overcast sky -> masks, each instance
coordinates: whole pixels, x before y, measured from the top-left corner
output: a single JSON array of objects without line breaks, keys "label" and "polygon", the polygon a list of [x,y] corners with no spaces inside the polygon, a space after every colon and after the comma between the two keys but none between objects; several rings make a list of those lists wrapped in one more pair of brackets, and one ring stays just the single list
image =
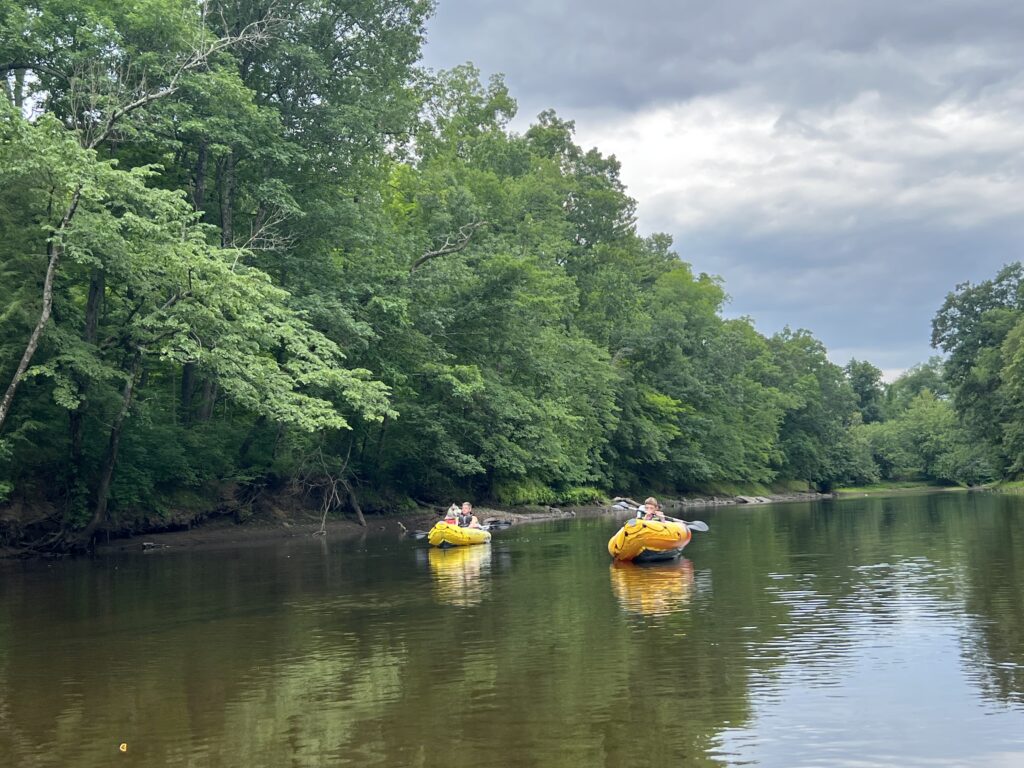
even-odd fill
[{"label": "overcast sky", "polygon": [[1021,258],[1024,212],[1024,2],[1017,0],[577,0],[439,0],[424,55],[426,66],[444,69],[470,60],[487,75],[501,72],[520,105],[519,131],[546,107],[576,122],[578,143],[619,157],[630,193],[639,201],[640,231],[673,234],[679,254],[696,269],[724,277],[729,316],[750,315],[764,334],[789,326],[808,329],[826,344],[835,363],[867,358],[891,376],[935,353],[929,346],[931,317],[957,283],[991,278],[1001,265]]}]

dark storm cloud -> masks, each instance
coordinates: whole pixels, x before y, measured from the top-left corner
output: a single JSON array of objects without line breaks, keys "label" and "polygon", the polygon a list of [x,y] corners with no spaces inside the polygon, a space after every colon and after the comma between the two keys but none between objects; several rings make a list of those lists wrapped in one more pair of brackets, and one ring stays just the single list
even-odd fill
[{"label": "dark storm cloud", "polygon": [[580,143],[620,157],[624,182],[639,202],[641,230],[672,233],[681,256],[699,270],[721,275],[732,300],[728,314],[752,316],[762,332],[804,326],[825,342],[837,363],[854,356],[893,371],[927,359],[931,317],[958,282],[990,278],[1002,264],[1019,259],[1024,217],[1024,6],[1019,0],[857,0],[722,0],[715,2],[576,0],[547,1],[441,0],[425,54],[426,65],[446,68],[470,59],[486,73],[503,72],[524,113],[517,126],[548,106],[577,122]]},{"label": "dark storm cloud", "polygon": [[976,90],[1024,63],[1024,4],[1014,0],[898,0],[859,0],[855,2],[744,0],[643,0],[635,2],[580,0],[509,2],[505,0],[440,0],[426,53],[426,64],[442,68],[470,59],[490,72],[504,72],[515,92],[530,106],[552,106],[570,110],[602,104],[628,110],[732,89],[755,87],[769,97],[797,100],[801,104],[833,101],[870,87],[897,91],[914,102],[954,89]]},{"label": "dark storm cloud", "polygon": [[760,330],[770,334],[784,327],[805,327],[825,343],[835,361],[844,362],[851,357],[869,360],[885,370],[906,368],[938,352],[929,348],[932,319],[956,283],[988,279],[1008,260],[1005,255],[1016,253],[1024,233],[1024,221],[998,221],[980,229],[960,230],[944,226],[939,222],[889,221],[881,210],[870,226],[845,233],[804,233],[782,232],[741,238],[713,230],[690,238],[680,247],[682,257],[708,272],[728,275],[725,288],[734,298],[725,314],[751,316]]}]

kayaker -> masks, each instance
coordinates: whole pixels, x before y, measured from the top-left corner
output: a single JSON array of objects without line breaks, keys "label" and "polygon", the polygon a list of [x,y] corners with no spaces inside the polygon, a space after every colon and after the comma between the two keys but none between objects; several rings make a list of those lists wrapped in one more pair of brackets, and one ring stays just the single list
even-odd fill
[{"label": "kayaker", "polygon": [[479,528],[481,527],[479,520],[473,513],[471,503],[467,501],[462,503],[461,514],[459,524],[464,527]]},{"label": "kayaker", "polygon": [[647,520],[657,520],[664,521],[665,517],[656,498],[652,497],[648,497],[644,503],[643,509],[639,511],[637,516]]}]

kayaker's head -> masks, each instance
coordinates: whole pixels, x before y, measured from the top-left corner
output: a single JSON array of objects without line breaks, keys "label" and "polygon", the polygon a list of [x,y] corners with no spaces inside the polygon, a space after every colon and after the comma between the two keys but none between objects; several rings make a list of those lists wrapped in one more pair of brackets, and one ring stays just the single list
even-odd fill
[{"label": "kayaker's head", "polygon": [[461,507],[463,515],[471,515],[473,507],[470,502],[467,501],[462,503],[462,507]]},{"label": "kayaker's head", "polygon": [[645,511],[647,518],[658,514],[660,510],[660,506],[656,498],[652,497],[648,497],[644,503]]}]

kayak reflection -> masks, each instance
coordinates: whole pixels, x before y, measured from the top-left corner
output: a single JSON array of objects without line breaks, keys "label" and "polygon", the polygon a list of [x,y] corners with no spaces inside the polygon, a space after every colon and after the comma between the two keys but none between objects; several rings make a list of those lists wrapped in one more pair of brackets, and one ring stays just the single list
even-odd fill
[{"label": "kayak reflection", "polygon": [[648,616],[661,616],[680,611],[689,601],[693,593],[694,574],[692,561],[683,558],[669,563],[641,565],[630,562],[614,561],[610,567],[612,590],[621,608],[630,613]]},{"label": "kayak reflection", "polygon": [[489,586],[489,580],[484,573],[490,570],[491,560],[491,548],[487,546],[472,546],[447,549],[431,548],[428,553],[429,566],[436,588],[437,596],[440,602],[453,605],[466,606],[479,604]]}]

